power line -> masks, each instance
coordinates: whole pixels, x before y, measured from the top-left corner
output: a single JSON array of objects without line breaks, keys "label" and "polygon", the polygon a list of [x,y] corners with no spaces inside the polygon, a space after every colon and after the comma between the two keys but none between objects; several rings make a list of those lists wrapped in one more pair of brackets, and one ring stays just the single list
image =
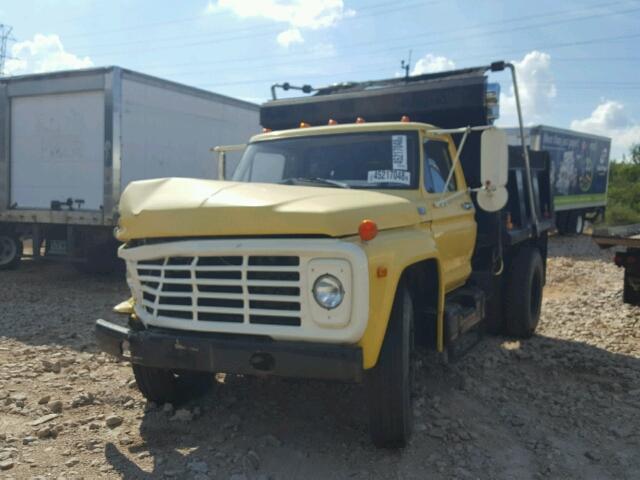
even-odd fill
[{"label": "power line", "polygon": [[[633,12],[640,10],[640,7],[612,12],[599,12],[572,18],[564,18],[551,22],[540,22],[530,25],[518,26],[507,29],[494,30],[489,32],[481,31],[470,35],[469,30],[484,29],[489,25],[502,25],[561,15],[587,13],[620,4],[629,5],[626,1],[619,0],[578,9],[568,9],[534,15],[518,16],[491,22],[486,22],[455,30],[447,29],[432,31],[420,34],[406,35],[391,38],[384,36],[383,41],[388,42],[410,40],[414,41],[419,38],[426,38],[438,36],[438,41],[428,43],[431,45],[447,43],[463,40],[473,37],[481,37],[485,35],[495,35],[534,28],[542,28],[555,25],[596,18]],[[227,30],[199,41],[191,42],[173,42],[177,39],[184,39],[185,36],[161,39],[171,41],[170,45],[162,46],[162,50],[223,43],[262,36],[281,31],[270,27],[269,29],[259,28]],[[416,4],[411,3],[400,7],[396,6],[391,10],[378,11],[355,16],[348,19],[350,21],[383,15],[400,9],[413,8]],[[99,47],[120,46],[142,44],[145,48],[133,52],[148,53],[149,39],[127,42],[111,43],[94,46],[93,48]],[[98,58],[120,53],[123,50],[112,50],[96,54],[83,53],[94,58]],[[462,33],[462,35],[443,40],[441,34],[450,34],[452,33]],[[355,46],[370,46],[371,41],[354,43],[350,44],[350,49]],[[230,32],[247,33],[242,35],[228,36]],[[299,55],[310,53],[308,49],[297,53]],[[132,54],[132,49],[126,49],[127,54]],[[404,45],[402,49],[406,50],[408,46]],[[387,4],[378,4],[377,7],[383,6]],[[275,57],[272,55],[260,58]],[[423,1],[418,5],[426,5]],[[286,55],[277,55],[284,58]],[[241,58],[235,61],[244,61]]]},{"label": "power line", "polygon": [[[205,19],[207,15],[197,15],[177,19],[146,23],[139,24],[121,28],[65,35],[65,39],[82,38],[128,31],[141,31],[148,27],[165,26],[169,25],[186,23]],[[383,7],[392,7],[380,13],[384,13],[422,6],[430,5],[440,3],[445,3],[446,0],[433,0],[429,1],[414,1],[408,4],[395,1],[391,1],[383,2],[358,8],[358,12],[373,10]],[[248,27],[237,29],[231,29],[221,32],[217,35],[224,35],[238,31],[254,32],[257,30],[265,30],[262,28]],[[167,37],[162,40],[173,40],[186,37],[182,36]],[[144,41],[126,42],[120,44],[128,44],[145,42],[148,43],[149,39]],[[365,15],[358,15],[352,18],[360,18],[370,16],[370,14]],[[229,12],[221,11],[207,16],[223,14]],[[278,32],[282,31],[282,26],[275,29]],[[114,44],[104,44],[98,46],[103,46],[107,45],[111,46]],[[270,27],[268,28],[273,31],[274,29]],[[202,35],[194,35],[197,37]]]}]

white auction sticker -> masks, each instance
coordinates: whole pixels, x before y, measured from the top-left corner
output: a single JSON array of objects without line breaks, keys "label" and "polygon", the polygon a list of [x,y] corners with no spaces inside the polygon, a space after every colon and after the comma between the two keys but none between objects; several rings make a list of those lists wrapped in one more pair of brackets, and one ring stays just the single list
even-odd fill
[{"label": "white auction sticker", "polygon": [[394,170],[408,170],[407,159],[407,135],[392,135],[392,162]]},{"label": "white auction sticker", "polygon": [[368,171],[368,177],[367,179],[368,183],[396,183],[406,185],[410,185],[410,172],[405,170],[376,170],[372,171]]}]

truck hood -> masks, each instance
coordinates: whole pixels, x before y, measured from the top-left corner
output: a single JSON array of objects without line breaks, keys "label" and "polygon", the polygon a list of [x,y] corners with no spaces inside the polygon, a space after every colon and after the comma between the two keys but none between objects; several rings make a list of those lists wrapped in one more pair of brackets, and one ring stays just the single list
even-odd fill
[{"label": "truck hood", "polygon": [[420,218],[414,205],[405,198],[373,191],[349,189],[232,182],[181,178],[166,178],[133,182],[123,191],[120,202],[120,216],[116,235],[119,240],[126,241],[133,239],[167,237],[278,235],[322,235],[338,237],[356,234],[360,223],[363,219],[370,219],[376,222],[379,229],[388,229],[420,223]]}]

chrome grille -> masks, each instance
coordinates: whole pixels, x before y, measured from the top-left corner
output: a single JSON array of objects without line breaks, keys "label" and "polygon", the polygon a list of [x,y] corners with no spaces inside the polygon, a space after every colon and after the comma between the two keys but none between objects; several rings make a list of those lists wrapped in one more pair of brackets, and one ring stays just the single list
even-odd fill
[{"label": "chrome grille", "polygon": [[134,262],[134,271],[141,290],[139,301],[147,313],[155,318],[163,318],[175,320],[205,322],[244,323],[267,325],[301,326],[300,257],[281,255],[238,255],[234,256],[174,256]]}]

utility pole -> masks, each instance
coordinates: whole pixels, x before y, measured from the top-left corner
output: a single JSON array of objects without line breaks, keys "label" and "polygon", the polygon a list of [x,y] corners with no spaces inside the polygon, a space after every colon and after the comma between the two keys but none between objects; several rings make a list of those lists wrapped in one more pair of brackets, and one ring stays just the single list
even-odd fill
[{"label": "utility pole", "polygon": [[409,79],[409,75],[411,60],[412,50],[410,50],[409,53],[408,57],[408,61],[405,62],[405,59],[401,60],[401,67],[405,72],[405,79]]},{"label": "utility pole", "polygon": [[10,36],[12,31],[12,27],[4,24],[0,24],[0,77],[5,76],[5,62],[8,57],[7,54],[7,48],[9,41],[13,40],[13,37]]}]

